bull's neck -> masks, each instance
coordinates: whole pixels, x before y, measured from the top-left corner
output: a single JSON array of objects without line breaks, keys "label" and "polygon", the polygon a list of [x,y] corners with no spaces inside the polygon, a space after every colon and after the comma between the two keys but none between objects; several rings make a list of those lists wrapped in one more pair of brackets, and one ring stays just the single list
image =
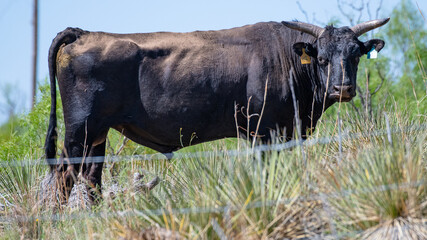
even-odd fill
[{"label": "bull's neck", "polygon": [[305,101],[311,105],[313,101],[317,104],[323,105],[325,98],[324,100],[325,91],[325,87],[322,83],[320,75],[317,64],[314,60],[309,64],[301,64],[301,60],[300,57],[293,53],[293,58],[294,84],[296,87],[296,94],[302,98],[298,98]]},{"label": "bull's neck", "polygon": [[[300,114],[303,124],[306,122],[305,127],[315,127],[316,123],[326,109],[334,103],[325,96],[326,86],[322,80],[320,71],[316,60],[312,58],[311,64],[301,64],[301,58],[296,54],[291,54],[293,63],[292,65],[294,69],[294,79],[295,93],[299,102]],[[315,39],[311,37],[308,42],[315,44]]]},{"label": "bull's neck", "polygon": [[290,94],[288,82],[290,79],[290,70],[293,69],[294,75],[293,79],[296,98],[298,103],[300,118],[304,121],[303,119],[309,119],[305,121],[314,121],[314,125],[326,109],[332,105],[332,102],[325,97],[326,87],[322,80],[316,59],[311,58],[311,64],[301,64],[301,58],[293,50],[293,44],[300,42],[310,43],[315,46],[316,44],[316,38],[308,34],[302,33],[298,31],[289,29],[283,26],[280,30],[280,34],[277,34],[278,38],[278,43],[282,45],[283,52],[281,52],[283,81],[285,81],[283,92],[287,95]]}]

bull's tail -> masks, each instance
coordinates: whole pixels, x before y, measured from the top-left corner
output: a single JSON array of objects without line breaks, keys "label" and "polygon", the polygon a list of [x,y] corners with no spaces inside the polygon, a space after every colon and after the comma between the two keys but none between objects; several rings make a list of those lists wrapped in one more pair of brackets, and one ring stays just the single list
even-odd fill
[{"label": "bull's tail", "polygon": [[45,154],[47,159],[55,158],[56,154],[57,125],[56,106],[56,70],[56,65],[57,53],[60,48],[63,44],[69,44],[73,42],[86,31],[76,28],[69,28],[59,33],[54,39],[50,47],[48,56],[49,76],[50,80],[51,100],[51,109],[48,129],[46,138],[45,143]]}]

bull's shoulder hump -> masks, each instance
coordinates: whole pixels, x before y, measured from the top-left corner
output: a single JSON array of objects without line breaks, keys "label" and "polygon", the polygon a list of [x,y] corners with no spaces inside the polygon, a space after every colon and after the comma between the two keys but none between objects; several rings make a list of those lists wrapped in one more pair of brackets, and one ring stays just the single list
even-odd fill
[{"label": "bull's shoulder hump", "polygon": [[156,32],[150,33],[128,34],[123,36],[134,40],[139,45],[144,48],[150,48],[151,45],[156,47],[164,45],[171,46],[190,46],[194,47],[208,44],[211,45],[216,43],[221,44],[225,43],[238,45],[251,43],[255,41],[259,41],[261,36],[268,35],[272,28],[282,26],[282,24],[275,22],[261,22],[259,23],[226,29],[217,30],[197,31],[181,33],[177,32]]}]

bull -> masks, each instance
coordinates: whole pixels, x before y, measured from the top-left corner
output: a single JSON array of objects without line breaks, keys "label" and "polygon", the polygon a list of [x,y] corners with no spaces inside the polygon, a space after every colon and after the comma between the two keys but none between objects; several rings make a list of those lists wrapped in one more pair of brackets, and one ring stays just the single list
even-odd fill
[{"label": "bull", "polygon": [[[51,112],[45,146],[46,158],[51,159],[56,157],[57,122],[56,117],[56,78],[62,99],[65,127],[64,147],[58,164],[51,166],[51,170],[64,184],[65,195],[70,192],[80,168],[90,187],[101,187],[102,162],[88,162],[81,164],[67,164],[66,159],[90,156],[105,156],[106,137],[110,128],[117,130],[133,141],[162,153],[171,153],[185,146],[223,138],[241,136],[245,138],[258,137],[265,143],[271,141],[273,129],[285,129],[283,133],[285,139],[290,140],[295,136],[294,115],[296,111],[300,120],[299,135],[305,138],[315,127],[324,110],[336,102],[350,101],[356,94],[356,76],[360,57],[373,49],[380,51],[384,46],[384,41],[376,38],[362,43],[359,36],[388,22],[389,18],[365,22],[354,26],[337,28],[332,26],[321,27],[301,22],[266,22],[218,31],[198,31],[187,33],[160,32],[135,34],[119,34],[85,31],[78,28],[67,28],[54,38],[49,51],[48,59],[51,90]],[[235,113],[239,106],[249,108],[249,114],[262,112],[262,116],[256,115],[248,125],[247,116]],[[254,131],[257,136],[246,136]]]}]

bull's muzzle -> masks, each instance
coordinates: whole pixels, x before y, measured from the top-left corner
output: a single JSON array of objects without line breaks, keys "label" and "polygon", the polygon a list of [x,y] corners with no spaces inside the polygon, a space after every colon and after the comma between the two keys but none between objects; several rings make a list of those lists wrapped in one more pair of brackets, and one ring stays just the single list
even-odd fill
[{"label": "bull's muzzle", "polygon": [[355,87],[354,89],[353,85],[334,85],[333,87],[333,91],[330,95],[330,98],[337,100],[337,101],[346,102],[350,101],[356,94],[355,93]]}]

